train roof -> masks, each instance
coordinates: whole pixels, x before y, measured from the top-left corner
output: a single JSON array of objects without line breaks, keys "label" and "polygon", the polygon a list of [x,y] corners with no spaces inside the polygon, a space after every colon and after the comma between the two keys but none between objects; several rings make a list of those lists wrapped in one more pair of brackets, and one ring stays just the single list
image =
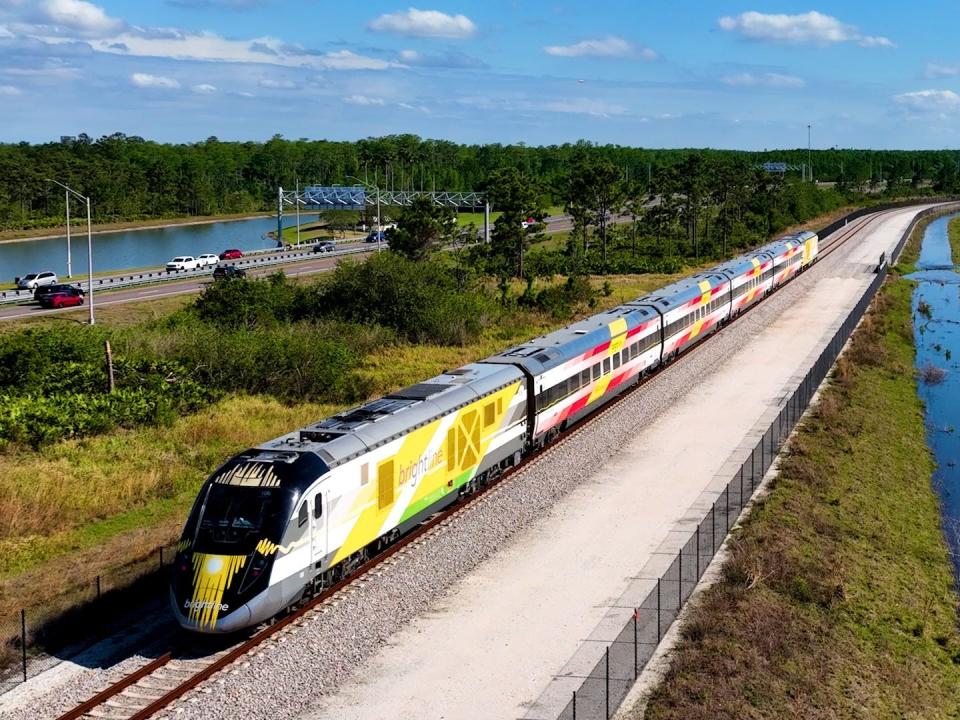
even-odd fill
[{"label": "train roof", "polygon": [[691,301],[702,296],[704,292],[700,284],[705,281],[710,283],[711,288],[726,282],[727,278],[718,272],[716,267],[708,271],[702,272],[677,281],[628,303],[629,307],[650,306],[656,308],[660,313],[665,313],[685,305]]},{"label": "train roof", "polygon": [[329,466],[334,467],[430,422],[439,417],[523,378],[521,371],[514,367],[473,363],[444,373],[342,412],[262,444],[258,450],[313,452]]},{"label": "train roof", "polygon": [[[506,350],[482,361],[482,363],[519,365],[532,374],[537,375],[578,356],[610,340],[616,334],[630,330],[658,317],[651,308],[639,308],[626,304],[604,311],[555,331]],[[625,321],[618,333],[611,325],[619,320]]]}]

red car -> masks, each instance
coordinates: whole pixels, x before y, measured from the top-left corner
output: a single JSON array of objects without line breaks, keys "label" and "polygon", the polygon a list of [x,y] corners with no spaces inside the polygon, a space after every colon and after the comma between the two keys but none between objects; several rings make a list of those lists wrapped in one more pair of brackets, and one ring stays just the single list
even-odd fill
[{"label": "red car", "polygon": [[37,298],[40,305],[45,308],[61,308],[65,307],[78,306],[84,304],[84,294],[81,289],[74,287],[69,287],[42,295]]},{"label": "red car", "polygon": [[228,249],[219,254],[219,260],[229,260],[242,258],[243,254],[241,250],[233,248],[235,249]]}]

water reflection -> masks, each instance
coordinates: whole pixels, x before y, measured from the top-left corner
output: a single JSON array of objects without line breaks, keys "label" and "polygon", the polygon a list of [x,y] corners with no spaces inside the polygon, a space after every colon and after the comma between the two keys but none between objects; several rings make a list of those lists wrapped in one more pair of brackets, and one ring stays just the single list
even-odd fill
[{"label": "water reflection", "polygon": [[960,276],[953,268],[947,232],[948,223],[955,215],[936,219],[928,227],[924,235],[917,272],[907,276],[919,282],[912,299],[916,349],[916,365],[920,376],[919,393],[925,404],[925,418],[928,442],[934,453],[937,465],[934,475],[934,484],[941,498],[945,532],[953,555],[956,569],[960,572],[960,471],[957,465],[960,454]]},{"label": "water reflection", "polygon": [[[207,253],[219,253],[227,248],[235,247],[245,251],[272,247],[276,244],[264,234],[276,230],[276,218],[265,217],[246,220],[106,233],[93,235],[94,272],[100,272],[161,265],[176,255],[197,255]],[[12,281],[13,277],[39,271],[51,270],[65,277],[67,268],[65,237],[7,243],[0,243],[0,281]],[[87,239],[85,231],[72,232],[72,261],[74,276],[83,276],[87,271]]]}]

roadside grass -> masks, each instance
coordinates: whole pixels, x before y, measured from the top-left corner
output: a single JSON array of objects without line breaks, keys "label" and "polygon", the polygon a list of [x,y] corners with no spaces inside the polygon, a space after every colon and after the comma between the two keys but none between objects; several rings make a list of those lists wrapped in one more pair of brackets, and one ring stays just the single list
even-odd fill
[{"label": "roadside grass", "polygon": [[948,553],[941,530],[938,500],[930,484],[933,462],[926,443],[921,404],[913,377],[912,284],[894,275],[882,290],[821,395],[818,406],[795,434],[770,493],[759,501],[731,541],[731,556],[724,565],[720,582],[704,592],[681,629],[681,640],[672,653],[670,668],[644,710],[634,707],[627,716],[649,720],[727,718],[932,718],[955,717],[960,701],[960,638],[957,627],[957,597]]},{"label": "roadside grass", "polygon": [[[127,303],[95,306],[96,323],[114,327],[127,327],[157,320],[187,306],[196,299],[193,293],[173,296],[150,298],[149,301],[134,301]],[[52,327],[70,324],[86,324],[88,317],[88,309],[86,305],[77,308],[47,315],[30,316],[0,321],[0,334],[19,331],[34,327]]]}]

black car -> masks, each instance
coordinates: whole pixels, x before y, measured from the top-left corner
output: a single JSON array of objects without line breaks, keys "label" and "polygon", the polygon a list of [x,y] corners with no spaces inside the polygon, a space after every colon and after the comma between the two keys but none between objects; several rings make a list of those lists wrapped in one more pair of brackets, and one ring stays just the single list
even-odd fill
[{"label": "black car", "polygon": [[34,299],[38,301],[44,296],[54,293],[60,293],[64,292],[71,293],[78,292],[81,297],[84,293],[83,289],[67,284],[55,284],[53,285],[49,285],[37,287],[34,292]]},{"label": "black car", "polygon": [[245,269],[237,267],[233,265],[218,265],[213,272],[213,278],[216,280],[224,280],[238,278],[245,278],[247,274]]},{"label": "black car", "polygon": [[316,244],[313,246],[312,251],[314,253],[321,253],[332,252],[336,250],[336,244],[331,241],[325,241]]}]

